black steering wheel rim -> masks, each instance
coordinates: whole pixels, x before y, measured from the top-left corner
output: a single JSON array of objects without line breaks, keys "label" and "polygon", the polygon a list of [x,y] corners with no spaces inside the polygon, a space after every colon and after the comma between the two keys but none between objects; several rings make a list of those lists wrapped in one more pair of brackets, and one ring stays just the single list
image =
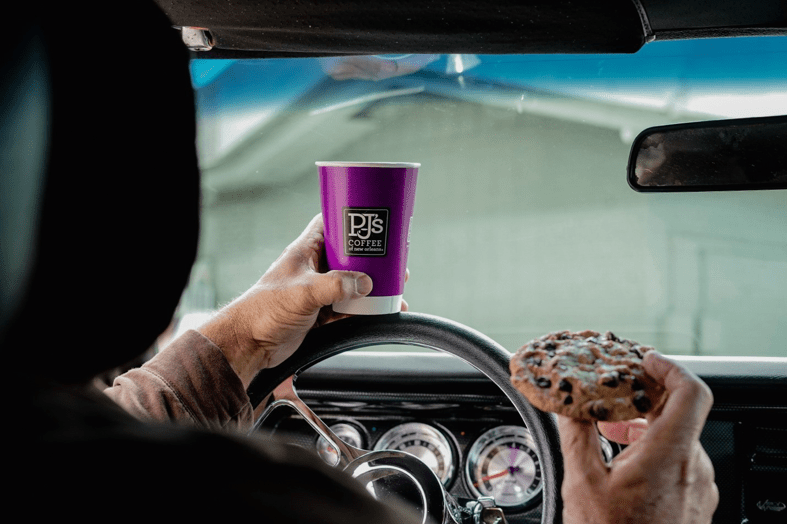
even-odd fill
[{"label": "black steering wheel rim", "polygon": [[385,344],[399,344],[425,347],[449,353],[461,358],[483,373],[499,387],[510,400],[532,434],[538,450],[544,481],[542,496],[542,524],[560,523],[562,512],[560,493],[563,477],[563,463],[555,418],[533,407],[511,384],[509,369],[510,354],[494,340],[462,324],[436,316],[408,312],[388,315],[356,316],[329,324],[311,331],[297,351],[277,367],[263,370],[256,376],[248,389],[249,397],[255,407],[272,392],[275,387],[291,376],[296,376],[316,363],[343,352],[364,347]]}]

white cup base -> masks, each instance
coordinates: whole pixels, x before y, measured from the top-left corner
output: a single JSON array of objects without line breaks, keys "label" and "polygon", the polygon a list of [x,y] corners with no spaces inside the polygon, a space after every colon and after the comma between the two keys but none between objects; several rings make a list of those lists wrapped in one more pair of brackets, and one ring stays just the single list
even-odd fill
[{"label": "white cup base", "polygon": [[340,313],[362,315],[373,315],[397,313],[401,311],[402,299],[403,295],[395,295],[397,296],[369,297],[364,297],[340,302],[333,305],[334,312]]}]

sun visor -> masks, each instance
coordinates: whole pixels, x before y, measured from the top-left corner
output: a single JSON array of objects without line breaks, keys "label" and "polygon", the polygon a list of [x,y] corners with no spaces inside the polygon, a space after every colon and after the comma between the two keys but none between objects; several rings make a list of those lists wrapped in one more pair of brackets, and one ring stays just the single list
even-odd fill
[{"label": "sun visor", "polygon": [[527,53],[634,53],[644,44],[646,31],[634,2],[630,0],[598,0],[593,2],[504,0],[493,4],[476,0],[421,0],[387,1],[361,0],[339,1],[263,2],[252,0],[188,2],[173,0],[156,0],[175,26],[205,28],[213,50],[201,52],[200,57],[226,58],[401,53],[466,53],[489,54]]}]

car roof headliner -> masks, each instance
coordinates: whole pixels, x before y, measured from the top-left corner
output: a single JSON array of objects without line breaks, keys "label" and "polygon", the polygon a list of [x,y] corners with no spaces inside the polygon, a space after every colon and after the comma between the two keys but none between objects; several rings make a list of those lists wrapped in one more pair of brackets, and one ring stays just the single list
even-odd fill
[{"label": "car roof headliner", "polygon": [[226,58],[401,53],[468,53],[491,54],[522,53],[632,53],[651,40],[766,34],[787,35],[787,4],[782,0],[599,0],[588,2],[565,0],[503,0],[492,2],[473,0],[339,0],[328,2],[319,0],[287,1],[243,0],[156,0],[176,27],[196,27],[209,29],[214,49],[199,54],[200,58]]}]

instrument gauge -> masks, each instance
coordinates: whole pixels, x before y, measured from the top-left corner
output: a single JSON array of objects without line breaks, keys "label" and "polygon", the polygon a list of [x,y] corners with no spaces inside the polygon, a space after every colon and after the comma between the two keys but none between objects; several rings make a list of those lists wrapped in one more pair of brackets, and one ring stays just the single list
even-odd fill
[{"label": "instrument gauge", "polygon": [[445,435],[435,427],[419,422],[412,422],[396,426],[384,434],[373,448],[378,451],[391,449],[402,451],[412,454],[428,465],[444,485],[448,487],[454,478],[455,462],[451,445]]},{"label": "instrument gauge", "polygon": [[[342,422],[330,426],[330,428],[336,436],[346,443],[357,448],[364,448],[364,439],[358,428],[351,424]],[[328,464],[335,467],[339,462],[339,457],[338,452],[321,436],[317,439],[316,446],[316,450],[319,456]]]},{"label": "instrument gauge", "polygon": [[518,426],[499,426],[484,433],[474,442],[468,453],[465,471],[467,484],[470,490],[476,497],[487,496],[493,497],[499,507],[517,510],[535,506],[541,499],[543,477],[540,463],[532,436],[526,428]]}]

